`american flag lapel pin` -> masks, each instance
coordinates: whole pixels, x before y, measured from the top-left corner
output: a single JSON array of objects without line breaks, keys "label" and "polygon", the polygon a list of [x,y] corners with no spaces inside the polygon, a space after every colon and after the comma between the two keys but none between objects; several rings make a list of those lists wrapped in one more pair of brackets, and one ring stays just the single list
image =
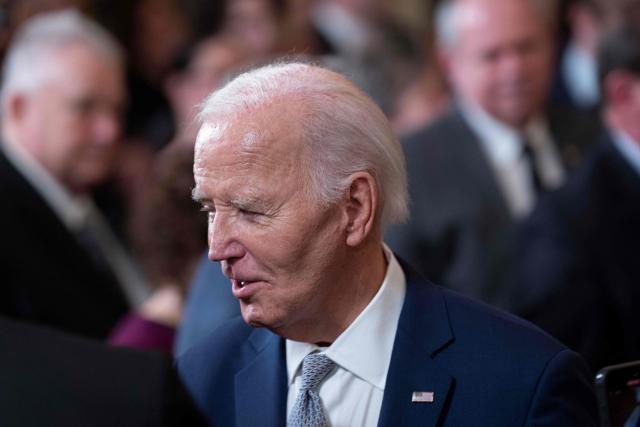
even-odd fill
[{"label": "american flag lapel pin", "polygon": [[433,403],[434,401],[434,393],[429,391],[414,391],[412,394],[412,403]]}]

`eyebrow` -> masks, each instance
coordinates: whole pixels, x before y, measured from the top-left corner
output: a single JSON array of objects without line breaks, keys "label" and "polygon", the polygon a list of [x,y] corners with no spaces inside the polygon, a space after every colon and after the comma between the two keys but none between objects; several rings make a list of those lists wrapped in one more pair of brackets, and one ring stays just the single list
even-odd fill
[{"label": "eyebrow", "polygon": [[[241,209],[267,209],[268,205],[265,201],[257,197],[248,195],[236,195],[231,199],[227,201],[231,205]],[[212,199],[204,195],[199,191],[197,187],[194,187],[191,196],[193,201],[202,204],[212,203]]]},{"label": "eyebrow", "polygon": [[253,196],[240,195],[236,195],[229,201],[231,205],[241,208],[247,209],[249,208],[254,209],[259,208],[257,209],[262,209],[266,207],[264,200]]},{"label": "eyebrow", "polygon": [[192,188],[191,197],[193,201],[203,204],[202,203],[211,201],[211,200],[202,194],[197,187]]}]

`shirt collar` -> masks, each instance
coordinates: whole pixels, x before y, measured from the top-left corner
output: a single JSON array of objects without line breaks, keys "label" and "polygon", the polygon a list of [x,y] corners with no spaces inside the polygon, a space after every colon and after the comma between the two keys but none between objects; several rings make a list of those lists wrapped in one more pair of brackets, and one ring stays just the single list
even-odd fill
[{"label": "shirt collar", "polygon": [[0,147],[8,159],[20,172],[31,185],[40,195],[53,210],[67,227],[73,230],[77,230],[83,226],[92,207],[92,203],[88,197],[80,196],[75,196],[68,191],[36,160],[24,149],[18,144],[3,142]]},{"label": "shirt collar", "polygon": [[620,130],[613,130],[611,133],[614,145],[631,166],[640,174],[640,142],[635,141],[626,133]]},{"label": "shirt collar", "polygon": [[461,113],[472,129],[478,136],[486,152],[493,162],[500,164],[514,161],[518,159],[522,156],[522,134],[526,135],[529,141],[534,147],[550,140],[550,136],[547,122],[540,116],[535,117],[530,121],[522,132],[497,120],[483,110],[478,106],[469,102],[460,100],[459,102]]},{"label": "shirt collar", "polygon": [[386,275],[380,288],[372,300],[344,332],[328,348],[320,348],[313,344],[286,340],[287,367],[289,384],[293,383],[303,359],[307,354],[320,350],[336,364],[380,390],[384,390],[388,369],[390,363],[397,326],[402,308],[406,289],[406,278],[396,258],[387,246],[383,245],[384,252],[388,262]]}]

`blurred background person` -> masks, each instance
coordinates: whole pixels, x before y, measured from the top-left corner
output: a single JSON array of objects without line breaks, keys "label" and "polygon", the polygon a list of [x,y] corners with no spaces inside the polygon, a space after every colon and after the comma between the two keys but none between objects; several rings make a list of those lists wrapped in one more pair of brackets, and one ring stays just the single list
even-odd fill
[{"label": "blurred background person", "polygon": [[605,24],[605,18],[606,0],[573,0],[568,5],[566,11],[566,20],[568,24],[569,38],[560,49],[561,50],[552,89],[552,98],[555,103],[571,105],[584,108],[596,108],[600,99],[597,74],[596,52]]},{"label": "blurred background person", "polygon": [[512,254],[508,288],[511,297],[508,306],[514,312],[534,322],[583,355],[595,371],[605,366],[640,359],[640,285],[640,265],[637,260],[640,249],[640,32],[639,21],[630,21],[609,32],[601,46],[599,58],[600,91],[602,95],[602,115],[606,129],[585,162],[560,190],[548,195],[522,227]]},{"label": "blurred background person", "polygon": [[566,40],[561,39],[558,48],[559,53],[557,66],[552,87],[552,100],[555,104],[576,106],[581,108],[594,109],[599,107],[600,97],[597,64],[597,51],[603,34],[609,29],[618,27],[623,20],[629,19],[629,15],[637,14],[636,7],[637,0],[568,0],[561,11],[566,21]]},{"label": "blurred background person", "polygon": [[105,337],[120,316],[143,301],[149,293],[145,281],[91,198],[92,189],[109,177],[121,134],[122,117],[126,98],[121,50],[114,39],[94,23],[73,11],[64,11],[34,17],[23,26],[13,41],[4,63],[4,78],[1,95],[2,109],[2,149],[0,153],[0,190],[7,201],[0,214],[4,235],[0,247],[3,276],[3,296],[0,302],[0,311],[7,316],[45,324],[88,336]]},{"label": "blurred background person", "polygon": [[95,341],[55,331],[45,327],[30,325],[0,317],[0,364],[3,370],[3,378],[0,384],[0,424],[4,427],[56,427],[77,426],[106,427],[191,427],[207,425],[179,380],[170,360],[163,355],[127,349],[116,349]]},{"label": "blurred background person", "polygon": [[[195,184],[193,178],[193,151],[198,123],[196,119],[197,107],[207,95],[224,82],[237,70],[248,65],[253,55],[243,42],[226,33],[205,38],[196,45],[183,68],[174,70],[165,80],[165,92],[171,103],[176,129],[173,140],[155,156],[151,176],[145,191],[132,207],[130,230],[134,250],[154,288],[153,294],[136,312],[132,312],[121,321],[108,339],[113,344],[160,350],[171,355],[173,349],[175,332],[182,320],[184,302],[197,262],[206,248],[206,219],[191,198],[191,191]],[[208,322],[211,316],[220,316],[220,310],[226,310],[226,304],[220,302],[217,295],[228,290],[212,273],[204,286],[206,297],[196,294],[192,304],[206,304],[198,323]]]},{"label": "blurred background person", "polygon": [[225,15],[221,31],[242,41],[246,48],[255,59],[268,59],[278,52],[282,43],[281,34],[287,14],[287,0],[233,0],[226,2]]},{"label": "blurred background person", "polygon": [[429,278],[471,296],[489,301],[494,299],[496,282],[494,275],[504,267],[504,242],[516,220],[525,216],[533,206],[538,194],[561,185],[567,172],[578,163],[583,147],[589,145],[596,122],[575,111],[562,111],[548,107],[548,97],[553,63],[555,16],[549,3],[531,0],[443,0],[437,9],[436,20],[438,56],[442,61],[448,81],[454,93],[454,106],[431,124],[402,140],[408,164],[412,209],[412,216],[408,223],[392,229],[387,237],[391,247]]}]

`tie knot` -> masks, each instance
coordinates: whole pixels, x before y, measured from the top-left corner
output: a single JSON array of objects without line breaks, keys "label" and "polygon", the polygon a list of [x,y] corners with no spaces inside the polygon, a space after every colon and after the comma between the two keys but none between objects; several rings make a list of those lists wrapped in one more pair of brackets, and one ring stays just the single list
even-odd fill
[{"label": "tie knot", "polygon": [[318,385],[328,374],[334,367],[335,363],[323,354],[313,353],[308,355],[303,359],[302,366],[302,375],[301,390],[314,390]]}]

